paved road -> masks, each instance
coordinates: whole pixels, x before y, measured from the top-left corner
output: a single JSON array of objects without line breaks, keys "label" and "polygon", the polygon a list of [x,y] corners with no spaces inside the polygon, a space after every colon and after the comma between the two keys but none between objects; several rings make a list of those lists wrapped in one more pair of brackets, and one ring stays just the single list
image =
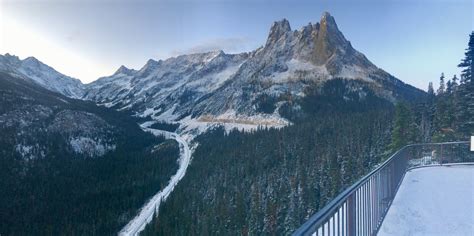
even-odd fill
[{"label": "paved road", "polygon": [[152,133],[156,136],[163,135],[169,139],[175,139],[179,144],[180,153],[179,164],[179,168],[176,174],[173,176],[171,178],[168,185],[163,189],[152,197],[141,209],[138,215],[133,218],[119,233],[120,236],[137,235],[143,230],[148,223],[152,221],[154,214],[157,214],[158,212],[161,201],[166,200],[169,195],[174,189],[177,184],[184,176],[191,159],[191,152],[187,143],[181,136],[176,133],[169,132],[167,131],[149,128],[152,123],[148,122],[141,125],[144,130]]}]

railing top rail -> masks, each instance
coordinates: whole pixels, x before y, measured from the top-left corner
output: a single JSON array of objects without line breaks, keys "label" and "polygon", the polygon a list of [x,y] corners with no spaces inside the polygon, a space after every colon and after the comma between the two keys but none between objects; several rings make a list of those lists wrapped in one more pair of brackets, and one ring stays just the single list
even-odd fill
[{"label": "railing top rail", "polygon": [[429,143],[422,143],[410,144],[403,147],[403,148],[415,146],[421,146],[438,145],[444,145],[461,144],[468,144],[471,142],[467,141],[455,141],[453,142],[445,142]]},{"label": "railing top rail", "polygon": [[328,216],[329,218],[333,212],[337,210],[342,203],[354,192],[362,185],[367,182],[369,178],[378,172],[390,163],[393,159],[396,156],[404,150],[409,147],[418,146],[441,145],[464,144],[469,144],[469,141],[457,141],[453,142],[426,143],[409,144],[403,147],[398,150],[377,167],[366,175],[357,181],[337,196],[324,207],[312,216],[299,228],[292,235],[303,235],[309,231],[310,231],[313,226],[324,222]]}]

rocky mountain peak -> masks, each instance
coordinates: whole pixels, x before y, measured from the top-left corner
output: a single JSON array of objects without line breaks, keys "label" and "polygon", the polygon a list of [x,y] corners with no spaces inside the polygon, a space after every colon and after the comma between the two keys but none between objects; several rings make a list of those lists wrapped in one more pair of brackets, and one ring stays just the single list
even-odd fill
[{"label": "rocky mountain peak", "polygon": [[148,64],[148,66],[160,64],[158,63],[160,62],[152,59],[150,59],[146,62],[145,66],[147,66]]},{"label": "rocky mountain peak", "polygon": [[343,44],[347,43],[347,41],[344,37],[341,31],[339,30],[335,20],[328,12],[324,12],[322,16],[320,22],[320,30],[319,28],[320,34],[320,38],[324,38],[324,39],[333,41],[335,43]]},{"label": "rocky mountain peak", "polygon": [[8,68],[13,66],[14,67],[19,66],[17,65],[21,64],[21,61],[17,56],[6,53],[5,55],[1,55],[0,53],[0,70],[8,70]]},{"label": "rocky mountain peak", "polygon": [[222,50],[218,50],[214,52],[216,57],[220,56],[224,56],[225,54],[226,53]]},{"label": "rocky mountain peak", "polygon": [[128,68],[123,65],[121,65],[117,71],[112,75],[116,75],[121,74],[129,75],[135,71],[136,70],[130,69]]},{"label": "rocky mountain peak", "polygon": [[283,18],[283,19],[279,21],[275,21],[272,25],[271,30],[271,32],[277,32],[275,31],[286,32],[291,31],[291,28],[289,22],[286,18]]},{"label": "rocky mountain peak", "polygon": [[324,24],[328,25],[329,24],[337,27],[334,17],[328,12],[324,12],[321,17],[320,23],[321,25]]},{"label": "rocky mountain peak", "polygon": [[7,53],[3,56],[1,55],[0,54],[0,58],[5,58],[7,60],[19,61],[20,60],[18,56]]},{"label": "rocky mountain peak", "polygon": [[36,63],[40,63],[40,61],[36,58],[31,56],[26,58],[25,57],[24,61],[35,62]]},{"label": "rocky mountain peak", "polygon": [[205,53],[202,54],[204,61],[209,62],[215,59],[215,58],[219,58],[220,57],[225,56],[225,54],[223,50],[214,50],[216,51],[212,51]]},{"label": "rocky mountain peak", "polygon": [[[339,30],[334,18],[327,12],[323,12],[320,22],[314,23],[309,23],[300,29],[292,32],[288,20],[284,19],[276,22],[271,27],[267,41],[263,51],[269,59],[277,57],[285,60],[296,59],[312,63],[317,66],[326,65],[329,63],[329,70],[331,74],[337,73],[341,70],[341,66],[334,66],[343,58],[351,59],[354,50],[344,36]],[[276,62],[267,62],[268,65]],[[280,68],[286,68],[284,66]]]},{"label": "rocky mountain peak", "polygon": [[37,68],[42,66],[43,65],[47,66],[34,57],[28,57],[26,58],[22,61],[23,64],[28,66]]},{"label": "rocky mountain peak", "polygon": [[267,41],[267,45],[274,43],[284,36],[287,35],[288,32],[291,32],[291,28],[288,20],[286,19],[282,19],[282,20],[274,22],[271,27],[270,30],[270,32]]},{"label": "rocky mountain peak", "polygon": [[158,61],[151,59],[149,59],[145,65],[139,70],[140,76],[145,77],[149,75],[151,73],[157,68],[158,68],[162,60]]},{"label": "rocky mountain peak", "polygon": [[318,33],[315,39],[315,57],[313,57],[315,63],[320,64],[326,63],[333,55],[338,55],[345,54],[347,50],[351,50],[350,44],[339,30],[334,18],[326,11],[322,16],[319,25],[320,25]]}]

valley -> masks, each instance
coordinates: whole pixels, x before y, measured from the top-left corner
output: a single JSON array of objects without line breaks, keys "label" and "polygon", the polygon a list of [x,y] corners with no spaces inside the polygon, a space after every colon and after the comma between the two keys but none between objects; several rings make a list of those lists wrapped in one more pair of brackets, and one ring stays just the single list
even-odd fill
[{"label": "valley", "polygon": [[144,130],[152,133],[156,136],[163,136],[168,139],[174,139],[179,144],[180,154],[178,171],[171,178],[166,186],[152,197],[140,210],[138,214],[119,232],[119,235],[136,235],[145,229],[146,224],[152,221],[155,216],[158,215],[161,202],[165,201],[174,189],[178,183],[184,176],[191,161],[191,155],[192,153],[186,141],[176,133],[150,128],[148,127],[154,122],[150,122],[140,125]]}]

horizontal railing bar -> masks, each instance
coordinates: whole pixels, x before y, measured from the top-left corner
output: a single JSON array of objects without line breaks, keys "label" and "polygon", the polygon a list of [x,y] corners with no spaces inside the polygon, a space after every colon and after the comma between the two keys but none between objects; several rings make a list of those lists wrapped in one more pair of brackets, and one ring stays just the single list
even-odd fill
[{"label": "horizontal railing bar", "polygon": [[421,146],[439,145],[444,145],[461,144],[469,144],[469,141],[455,141],[453,142],[446,142],[430,143],[422,143],[410,144],[403,147]]},{"label": "horizontal railing bar", "polygon": [[474,165],[474,162],[461,162],[457,163],[452,163],[434,164],[424,165],[409,167],[407,170],[407,171],[420,168],[436,167],[445,166],[449,166],[466,165]]}]

